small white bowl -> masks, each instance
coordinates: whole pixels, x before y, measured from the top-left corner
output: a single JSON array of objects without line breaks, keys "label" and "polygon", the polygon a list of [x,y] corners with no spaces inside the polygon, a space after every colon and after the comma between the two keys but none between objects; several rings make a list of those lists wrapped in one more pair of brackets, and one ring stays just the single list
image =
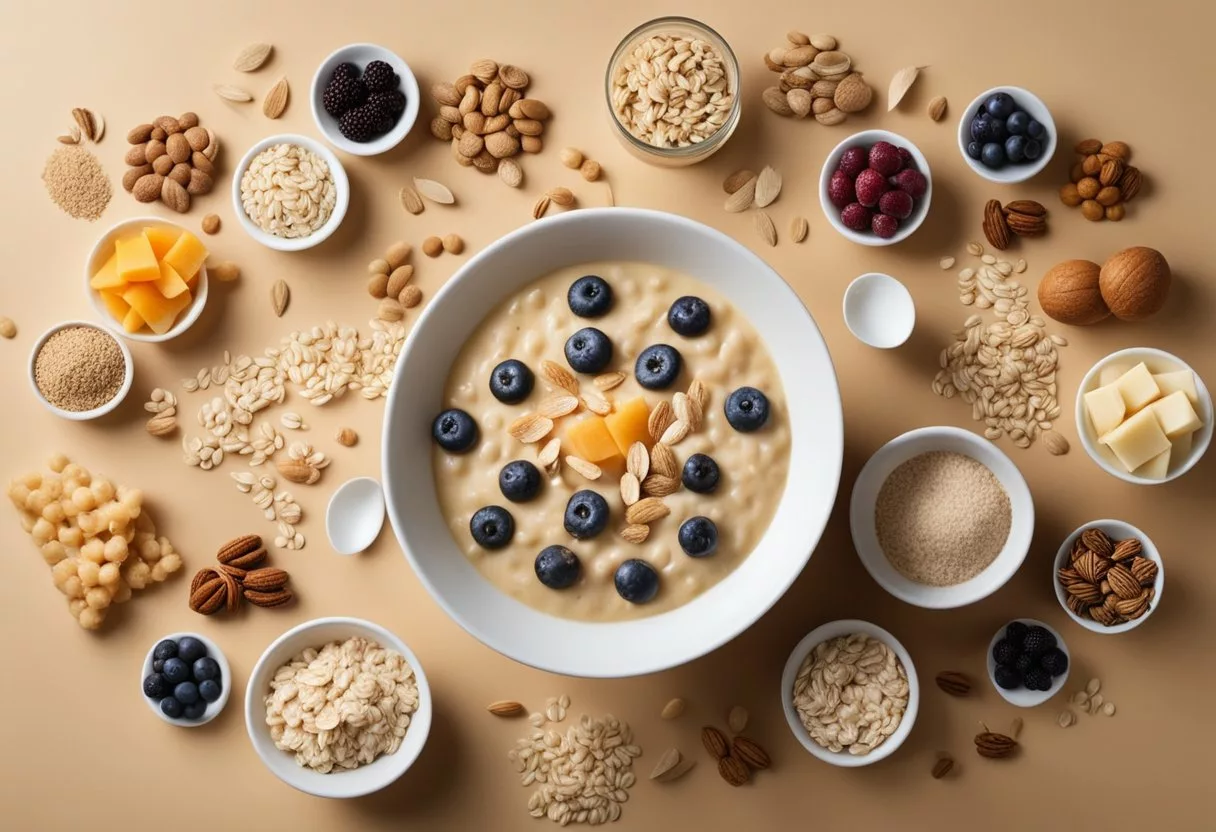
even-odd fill
[{"label": "small white bowl", "polygon": [[[27,366],[29,382],[36,397],[49,411],[63,418],[74,421],[85,421],[95,419],[116,409],[126,397],[132,385],[134,372],[133,357],[127,345],[108,327],[85,321],[74,320],[60,323],[53,326],[41,335],[35,342],[31,350]],[[98,407],[87,411],[68,411],[55,406],[46,398],[38,387],[35,374],[35,363],[39,352],[48,339],[58,331],[76,326],[96,329],[113,338],[118,345],[125,361],[125,370],[123,382],[115,396],[109,401]]]},{"label": "small white bowl", "polygon": [[[804,748],[819,759],[839,767],[859,767],[866,766],[888,757],[898,749],[910,734],[918,713],[920,693],[918,677],[910,655],[901,643],[888,631],[868,622],[857,620],[838,620],[820,626],[813,630],[800,641],[787,659],[782,676],[781,689],[782,708],[791,731]],[[898,727],[888,738],[866,755],[853,755],[845,751],[835,752],[821,746],[811,738],[802,723],[793,702],[793,686],[803,660],[815,646],[830,639],[856,633],[862,633],[882,641],[895,652],[907,675],[909,690],[908,704]]]},{"label": "small white bowl", "polygon": [[907,288],[897,279],[882,273],[866,273],[853,280],[845,291],[843,302],[843,314],[846,325],[852,334],[868,346],[883,349],[894,348],[904,344],[913,331],[916,315],[915,304]]},{"label": "small white bowl", "polygon": [[[350,184],[344,168],[336,155],[325,145],[315,140],[299,134],[278,134],[264,139],[254,144],[242,157],[233,175],[232,182],[232,195],[234,212],[241,226],[253,239],[269,248],[280,251],[299,251],[311,248],[321,243],[334,233],[341,224],[349,207],[350,193]],[[320,157],[329,167],[336,188],[336,202],[328,221],[320,228],[308,236],[299,238],[283,238],[265,232],[252,221],[244,210],[241,195],[241,179],[255,156],[270,146],[279,144],[294,144],[305,148]]]},{"label": "small white bowl", "polygon": [[94,246],[85,263],[84,278],[85,290],[93,307],[112,331],[125,339],[138,342],[162,343],[177,337],[186,331],[199,319],[208,299],[208,275],[205,263],[201,268],[192,291],[193,297],[190,306],[180,313],[173,327],[166,332],[159,335],[148,330],[129,334],[122,326],[122,322],[115,320],[100,298],[100,292],[90,287],[90,281],[95,272],[105,264],[112,252],[114,240],[120,236],[141,232],[144,227],[151,225],[171,227],[181,231],[188,231],[182,225],[159,217],[146,216],[120,221],[104,233]]},{"label": "small white bowl", "polygon": [[[355,43],[337,49],[320,64],[312,80],[310,100],[313,118],[319,130],[329,142],[340,150],[354,155],[369,156],[381,154],[398,145],[409,132],[416,121],[420,105],[420,95],[418,83],[409,66],[397,55],[384,47],[369,43]],[[340,63],[350,62],[362,71],[374,60],[380,60],[390,64],[401,80],[400,89],[406,99],[406,107],[401,117],[390,131],[368,142],[354,142],[342,136],[337,121],[323,107],[323,93],[334,70]]]},{"label": "small white bowl", "polygon": [[[1164,582],[1164,565],[1159,552],[1148,536],[1136,527],[1120,520],[1104,519],[1087,523],[1074,531],[1062,544],[1053,563],[1052,580],[1057,599],[1068,616],[1085,628],[1098,634],[1118,634],[1134,629],[1144,623],[1152,614],[1160,603]],[[1105,626],[1089,618],[1079,616],[1068,607],[1066,590],[1057,578],[1058,571],[1068,565],[1073,545],[1086,529],[1098,528],[1114,540],[1137,538],[1142,544],[1141,555],[1157,564],[1158,570],[1153,586],[1154,594],[1145,613],[1138,618],[1114,626]]]},{"label": "small white bowl", "polygon": [[[853,242],[868,246],[886,246],[895,244],[908,238],[920,227],[928,213],[933,189],[930,168],[926,158],[915,144],[901,135],[883,130],[876,129],[859,132],[842,141],[829,153],[821,171],[819,189],[821,207],[830,224],[842,235]],[[840,219],[840,209],[836,208],[827,195],[829,183],[846,149],[858,145],[868,148],[881,141],[886,141],[898,147],[905,147],[915,160],[917,168],[928,180],[926,192],[914,205],[913,213],[906,219],[900,221],[900,227],[892,238],[882,238],[871,232],[857,232],[845,226]]]},{"label": "small white bowl", "polygon": [[[1157,485],[1176,479],[1191,470],[1204,455],[1211,443],[1216,415],[1211,394],[1200,377],[1191,366],[1173,354],[1154,348],[1137,347],[1117,351],[1098,361],[1084,376],[1078,388],[1075,407],[1076,428],[1082,445],[1090,457],[1106,472],[1124,481],[1139,485]],[[1167,476],[1161,479],[1151,479],[1128,472],[1109,448],[1099,442],[1085,406],[1084,395],[1099,387],[1099,378],[1103,368],[1113,363],[1124,364],[1129,367],[1145,362],[1152,374],[1189,369],[1194,375],[1199,400],[1195,410],[1204,425],[1193,434],[1190,453],[1180,462],[1171,458]]]},{"label": "small white bowl", "polygon": [[[200,634],[191,632],[180,632],[164,636],[156,641],[148,651],[142,666],[140,681],[141,695],[154,713],[164,721],[175,726],[191,728],[201,726],[215,719],[227,704],[231,688],[234,683],[228,662],[223,652],[214,641]],[[158,702],[142,694],[142,682],[152,671],[153,653],[157,644],[167,639],[176,641],[187,636],[196,638],[206,646],[209,656],[217,662],[221,671],[221,697],[214,702],[208,703],[202,718],[195,720],[169,717],[162,712]]]},{"label": "small white bowl", "polygon": [[1072,667],[1071,655],[1066,644],[1057,631],[1039,620],[1028,619],[1014,619],[1028,626],[1042,626],[1054,636],[1060,649],[1068,659],[1068,667],[1062,675],[1053,678],[1052,687],[1047,691],[1033,691],[1023,687],[1015,690],[1005,690],[996,684],[995,675],[996,664],[993,655],[993,648],[1004,636],[1007,624],[1001,627],[990,641],[987,653],[987,668],[990,681],[994,689],[1009,703],[1019,707],[1029,708],[1042,704],[1054,696],[1064,687]]},{"label": "small white bowl", "polygon": [[[416,656],[402,640],[386,629],[369,621],[347,617],[328,617],[310,620],[290,629],[268,646],[252,670],[246,690],[245,713],[247,733],[260,759],[275,776],[297,790],[320,797],[345,799],[363,796],[385,788],[407,771],[421,753],[428,736],[432,720],[432,698],[426,676]],[[401,654],[413,670],[418,690],[419,704],[411,719],[402,743],[395,753],[379,756],[371,763],[349,771],[339,771],[323,774],[298,764],[293,753],[276,748],[267,725],[264,701],[274,674],[283,665],[306,648],[319,648],[332,641],[344,641],[358,635]]]},{"label": "small white bowl", "polygon": [[[854,484],[850,505],[850,522],[853,544],[864,566],[877,583],[897,598],[916,606],[932,609],[955,608],[979,601],[1001,588],[1017,571],[1028,552],[1034,529],[1034,506],[1029,488],[1015,464],[992,443],[969,431],[954,427],[937,426],[917,429],[898,436],[879,449],[866,463]],[[1009,497],[1012,516],[1010,533],[1001,552],[982,572],[963,583],[941,587],[917,583],[903,576],[888,561],[878,541],[875,520],[875,507],[880,489],[892,472],[909,459],[930,451],[948,451],[966,455],[982,463],[994,474]]]},{"label": "small white bowl", "polygon": [[[1057,129],[1050,112],[1042,100],[1028,90],[1013,86],[998,86],[985,91],[978,96],[963,110],[958,129],[959,151],[967,165],[982,178],[995,183],[1011,184],[1026,181],[1045,169],[1052,159],[1058,143]],[[998,169],[989,168],[967,154],[967,146],[971,140],[970,133],[970,123],[985,100],[994,93],[1005,93],[1013,97],[1017,105],[1047,129],[1047,139],[1039,159],[1030,163],[1008,164]]]}]

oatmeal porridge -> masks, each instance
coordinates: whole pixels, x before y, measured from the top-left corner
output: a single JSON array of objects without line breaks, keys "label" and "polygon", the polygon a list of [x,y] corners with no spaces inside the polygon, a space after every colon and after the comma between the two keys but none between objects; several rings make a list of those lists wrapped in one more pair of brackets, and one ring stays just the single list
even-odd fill
[{"label": "oatmeal porridge", "polygon": [[461,351],[448,377],[441,414],[435,419],[433,468],[440,508],[457,543],[478,571],[500,590],[541,611],[568,618],[602,622],[647,616],[680,607],[724,578],[755,548],[774,516],[786,482],[791,441],[786,402],[777,369],[757,331],[722,295],[689,276],[647,264],[591,263],[556,271],[523,288],[484,319]]}]

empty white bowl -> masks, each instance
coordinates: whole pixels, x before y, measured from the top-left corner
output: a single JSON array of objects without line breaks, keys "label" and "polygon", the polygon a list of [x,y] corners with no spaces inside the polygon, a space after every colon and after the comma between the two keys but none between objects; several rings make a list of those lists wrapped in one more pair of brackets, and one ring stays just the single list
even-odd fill
[{"label": "empty white bowl", "polygon": [[[305,622],[289,630],[268,646],[251,672],[245,696],[245,717],[247,732],[259,758],[276,777],[297,790],[320,797],[335,798],[354,798],[377,791],[391,784],[409,769],[421,753],[430,730],[433,712],[431,693],[426,676],[416,656],[402,640],[385,628],[366,620],[344,617],[327,617]],[[278,669],[306,648],[319,648],[332,641],[344,641],[358,635],[403,655],[413,670],[418,690],[419,702],[400,746],[394,753],[382,755],[370,763],[353,770],[324,774],[298,764],[292,752],[279,750],[275,745],[266,722],[265,697],[270,693],[270,682]]]},{"label": "empty white bowl", "polygon": [[[958,129],[958,139],[959,151],[967,165],[982,178],[996,183],[1011,184],[1026,181],[1045,169],[1052,159],[1058,143],[1057,130],[1049,110],[1042,100],[1028,90],[1013,86],[998,86],[985,91],[975,98],[962,112]],[[1005,93],[1013,97],[1015,103],[1035,120],[1043,124],[1047,131],[1047,138],[1039,159],[1029,163],[1007,164],[1000,169],[989,168],[967,154],[967,146],[971,140],[970,131],[971,121],[987,98],[996,93]]]},{"label": "empty white bowl", "polygon": [[853,280],[845,291],[843,302],[843,313],[846,325],[852,334],[868,346],[884,349],[897,347],[904,343],[913,331],[916,315],[914,302],[907,288],[897,279],[883,273],[866,273]]},{"label": "empty white bowl", "polygon": [[[378,155],[391,149],[400,143],[409,132],[416,121],[420,105],[420,96],[418,83],[409,66],[397,55],[384,47],[369,43],[355,43],[337,49],[320,64],[312,80],[310,101],[313,118],[318,128],[328,141],[340,150],[354,155],[365,156]],[[400,90],[405,96],[406,106],[402,115],[390,131],[368,142],[354,142],[343,136],[338,127],[338,121],[325,110],[323,103],[324,90],[335,68],[342,63],[349,62],[358,67],[361,73],[373,60],[380,60],[390,64],[400,79]]]},{"label": "empty white bowl", "polygon": [[382,529],[385,516],[385,507],[383,491],[378,481],[369,477],[356,477],[342,484],[331,496],[326,513],[326,531],[331,546],[338,554],[345,555],[357,554],[372,545]]},{"label": "empty white bowl", "polygon": [[[1076,428],[1082,445],[1090,457],[1106,472],[1124,481],[1139,485],[1156,485],[1176,479],[1191,470],[1207,451],[1211,443],[1216,415],[1211,394],[1201,378],[1186,362],[1172,354],[1155,348],[1138,347],[1117,351],[1098,361],[1084,376],[1078,388],[1075,407]],[[1199,401],[1194,409],[1204,424],[1193,434],[1190,452],[1179,460],[1171,458],[1166,477],[1160,479],[1147,478],[1128,472],[1109,448],[1101,444],[1085,407],[1084,395],[1099,387],[1102,370],[1112,364],[1126,365],[1128,369],[1142,361],[1153,374],[1188,369],[1194,374]]]},{"label": "empty white bowl", "polygon": [[113,252],[113,245],[116,238],[141,233],[146,226],[167,226],[182,231],[190,230],[177,223],[158,217],[145,216],[120,221],[104,233],[95,244],[86,261],[84,271],[84,282],[85,290],[93,307],[110,329],[124,339],[138,342],[161,343],[172,339],[185,332],[199,319],[208,299],[208,276],[206,265],[202,265],[192,290],[193,297],[190,305],[179,316],[171,329],[159,335],[148,329],[129,334],[122,326],[122,322],[116,320],[102,302],[99,291],[90,287],[90,281],[96,271],[104,265]]},{"label": "empty white bowl", "polygon": [[[108,327],[85,321],[65,321],[50,328],[35,341],[31,350],[27,366],[27,373],[31,387],[37,400],[52,413],[63,418],[74,421],[85,421],[94,419],[113,411],[124,400],[132,385],[134,369],[133,357],[127,345]],[[125,364],[124,379],[117,393],[111,400],[96,408],[84,411],[73,411],[61,409],[46,399],[36,382],[35,365],[39,352],[50,337],[61,330],[74,327],[86,327],[100,331],[115,340],[123,356]]]},{"label": "empty white bowl", "polygon": [[[299,134],[278,134],[264,139],[256,143],[245,153],[234,172],[232,180],[232,195],[234,212],[242,228],[256,241],[272,249],[282,251],[300,251],[314,247],[330,237],[341,224],[348,209],[350,196],[350,184],[344,168],[336,155],[325,145],[315,140]],[[241,196],[241,180],[254,157],[267,148],[279,144],[292,144],[304,147],[322,159],[328,166],[335,186],[336,202],[329,218],[324,225],[306,237],[290,238],[279,237],[264,231],[246,215]]]},{"label": "empty white bowl", "polygon": [[169,717],[162,712],[158,701],[142,696],[152,711],[165,722],[180,727],[198,727],[215,719],[227,704],[231,688],[234,683],[229,665],[223,652],[214,641],[200,634],[191,632],[180,632],[164,636],[156,641],[148,651],[142,666],[140,679],[141,693],[143,680],[152,673],[153,653],[157,644],[167,639],[176,641],[184,637],[189,636],[197,639],[205,645],[208,651],[207,655],[216,661],[221,670],[221,697],[214,702],[208,703],[202,717],[196,720]]},{"label": "empty white bowl", "polygon": [[[781,701],[784,714],[791,731],[806,750],[819,759],[839,767],[860,767],[872,764],[889,756],[899,748],[910,734],[918,713],[920,693],[918,677],[910,655],[901,643],[888,631],[868,622],[857,620],[838,620],[817,627],[802,639],[790,654],[783,671],[781,685]],[[792,699],[794,683],[799,669],[807,654],[819,644],[830,639],[855,633],[863,633],[883,642],[894,651],[906,672],[909,689],[908,703],[899,726],[886,740],[865,755],[854,755],[845,751],[835,752],[821,746],[812,739],[800,719]]]},{"label": "empty white bowl", "polygon": [[[1152,614],[1160,603],[1164,582],[1164,565],[1159,552],[1149,537],[1135,526],[1119,520],[1105,519],[1088,522],[1075,530],[1062,544],[1053,563],[1052,580],[1057,599],[1068,616],[1085,628],[1098,634],[1118,634],[1134,629],[1144,623]],[[1057,576],[1059,570],[1069,564],[1073,545],[1083,532],[1091,528],[1098,528],[1115,541],[1136,537],[1142,544],[1142,556],[1155,562],[1158,568],[1157,575],[1153,584],[1154,594],[1145,613],[1138,618],[1111,626],[1105,626],[1090,618],[1077,615],[1067,605],[1067,593]]]},{"label": "empty white bowl", "polygon": [[[854,485],[850,505],[850,522],[853,544],[864,566],[877,583],[897,598],[920,607],[938,609],[959,607],[979,601],[999,589],[1016,573],[1028,552],[1034,529],[1034,505],[1028,486],[1014,463],[992,443],[969,431],[954,427],[938,426],[918,429],[898,436],[879,449],[865,464]],[[985,465],[997,478],[1010,500],[1012,519],[1009,535],[1002,550],[984,570],[965,582],[950,586],[932,586],[915,582],[899,573],[887,559],[876,536],[875,507],[880,489],[892,472],[907,460],[931,451],[947,451],[966,455]]]},{"label": "empty white bowl", "polygon": [[1007,624],[1001,627],[990,641],[987,653],[987,667],[990,681],[994,689],[1009,703],[1019,707],[1034,707],[1042,704],[1054,696],[1064,687],[1072,667],[1072,660],[1067,646],[1056,630],[1040,621],[1032,619],[1014,619],[1028,626],[1042,626],[1056,638],[1058,648],[1068,657],[1068,667],[1062,675],[1053,678],[1052,687],[1047,691],[1033,691],[1023,687],[1013,690],[1006,690],[997,685],[995,678],[996,661],[993,657],[993,648],[1004,636]]},{"label": "empty white bowl", "polygon": [[[875,129],[856,133],[838,144],[829,154],[821,170],[819,192],[822,210],[830,223],[838,232],[851,241],[868,246],[889,246],[908,238],[920,227],[928,213],[932,195],[932,177],[927,160],[916,145],[901,135],[884,130]],[[896,234],[890,238],[882,238],[871,232],[859,232],[846,227],[840,219],[840,211],[829,199],[828,188],[831,177],[836,170],[846,149],[859,145],[867,149],[882,140],[908,150],[915,161],[917,168],[928,180],[928,186],[924,195],[916,201],[912,213],[907,219],[901,220]]]},{"label": "empty white bowl", "polygon": [[[745,246],[706,225],[667,213],[621,207],[570,211],[520,228],[482,250],[449,279],[425,307],[398,359],[386,406],[381,458],[386,502],[393,529],[418,578],[448,615],[482,643],[513,659],[554,673],[591,677],[622,677],[656,672],[695,659],[742,633],[778,600],[804,568],[825,527],[837,493],[843,453],[843,421],[836,377],[823,337],[800,300],[780,276]],[[761,333],[783,381],[789,422],[794,427],[789,478],[773,519],[755,549],[729,575],[690,602],[668,612],[632,620],[603,623],[553,618],[502,592],[480,574],[456,542],[440,510],[432,470],[431,424],[441,406],[450,366],[487,313],[525,285],[559,268],[605,260],[645,262],[689,274],[723,294]]]}]

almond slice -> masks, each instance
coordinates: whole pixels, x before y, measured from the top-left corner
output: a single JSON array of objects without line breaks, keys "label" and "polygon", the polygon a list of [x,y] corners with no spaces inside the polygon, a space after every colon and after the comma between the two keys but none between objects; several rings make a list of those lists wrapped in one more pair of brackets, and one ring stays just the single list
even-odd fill
[{"label": "almond slice", "polygon": [[703,414],[708,401],[708,389],[700,379],[693,379],[688,388],[688,396],[696,401],[700,406]]},{"label": "almond slice", "polygon": [[587,479],[592,480],[598,480],[602,475],[602,470],[595,464],[572,455],[566,455],[565,460],[566,464],[572,469]]},{"label": "almond slice", "polygon": [[679,479],[661,474],[653,473],[644,478],[641,484],[642,491],[646,494],[653,497],[662,497],[674,493],[679,490],[681,484]]},{"label": "almond slice", "polygon": [[564,368],[549,360],[542,360],[541,365],[542,373],[546,379],[557,387],[565,390],[577,396],[579,392],[580,385],[576,377]]},{"label": "almond slice", "polygon": [[660,499],[656,497],[646,497],[626,508],[625,519],[628,524],[638,524],[647,525],[670,514],[670,508]]},{"label": "almond slice", "polygon": [[671,423],[660,439],[660,443],[666,445],[676,445],[689,435],[690,429],[689,422],[678,419]]},{"label": "almond slice", "polygon": [[682,392],[677,392],[673,397],[673,410],[678,420],[688,423],[690,432],[695,433],[700,429],[703,416],[699,401]]},{"label": "almond slice", "polygon": [[581,398],[584,405],[592,412],[598,415],[604,416],[610,414],[612,410],[611,404],[603,397],[596,393],[589,390],[582,393]]},{"label": "almond slice", "polygon": [[543,468],[547,468],[557,461],[559,456],[561,443],[560,439],[555,437],[545,444],[538,454],[537,459],[538,464]]},{"label": "almond slice", "polygon": [[597,375],[593,381],[594,386],[599,390],[605,392],[613,389],[623,383],[626,378],[626,373],[617,371]]},{"label": "almond slice", "polygon": [[645,445],[639,441],[631,444],[626,455],[626,471],[640,480],[645,479],[649,472],[650,462],[649,454]]},{"label": "almond slice", "polygon": [[775,201],[780,193],[782,185],[781,175],[772,166],[766,166],[757,177],[754,196],[756,206],[762,208],[766,207]]},{"label": "almond slice", "polygon": [[623,502],[627,507],[637,502],[641,498],[640,483],[638,477],[630,471],[622,476],[620,483],[620,490]]},{"label": "almond slice", "polygon": [[727,212],[738,213],[745,211],[752,205],[755,199],[757,183],[757,179],[753,177],[745,182],[727,198],[724,207]]},{"label": "almond slice", "polygon": [[422,197],[435,203],[449,205],[455,203],[455,197],[449,188],[438,182],[430,179],[414,178],[413,182],[416,190]]},{"label": "almond slice", "polygon": [[559,395],[541,402],[538,408],[538,413],[546,418],[555,419],[572,413],[579,408],[579,399],[572,395]]},{"label": "almond slice", "polygon": [[554,425],[553,420],[535,413],[529,413],[514,420],[508,427],[508,432],[512,437],[525,444],[530,444],[540,441],[552,431]]},{"label": "almond slice", "polygon": [[269,58],[273,49],[272,44],[262,43],[254,43],[243,48],[234,61],[233,68],[240,72],[253,72],[260,68]]}]

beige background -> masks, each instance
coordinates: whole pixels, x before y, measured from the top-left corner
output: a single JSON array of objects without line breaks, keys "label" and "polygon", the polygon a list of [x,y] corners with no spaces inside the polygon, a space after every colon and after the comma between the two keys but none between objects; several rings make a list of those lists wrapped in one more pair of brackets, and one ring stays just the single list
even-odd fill
[{"label": "beige background", "polygon": [[[6,761],[0,792],[9,828],[357,829],[534,829],[505,752],[526,725],[496,721],[481,710],[490,699],[518,698],[533,706],[568,691],[576,714],[612,712],[631,722],[646,753],[621,826],[635,829],[787,826],[957,828],[971,820],[992,829],[1133,827],[1154,821],[1175,830],[1209,826],[1200,804],[1206,749],[1216,737],[1205,691],[1216,681],[1210,660],[1215,617],[1211,458],[1173,485],[1136,489],[1101,472],[1077,445],[1073,425],[1060,421],[1075,450],[1064,458],[1006,447],[1029,479],[1040,515],[1033,548],[1021,572],[997,595],[969,609],[929,613],[892,600],[868,578],[850,547],[845,510],[851,482],[869,453],[896,434],[926,424],[973,426],[963,405],[931,394],[937,352],[966,315],[937,259],[977,237],[983,199],[1036,197],[1052,207],[1050,235],[1011,251],[1030,260],[1029,282],[1062,258],[1102,259],[1125,245],[1154,245],[1167,255],[1178,279],[1167,309],[1151,322],[1066,331],[1073,345],[1062,352],[1061,401],[1069,402],[1090,363],[1116,348],[1149,344],[1178,352],[1215,383],[1208,201],[1216,180],[1201,144],[1213,126],[1202,83],[1216,72],[1206,25],[1187,3],[825,4],[813,15],[804,4],[764,0],[668,4],[716,26],[742,58],[745,102],[743,123],[722,154],[695,169],[661,172],[630,159],[608,131],[601,87],[606,59],[622,34],[654,14],[654,4],[620,0],[580,19],[573,3],[352,4],[215,2],[184,7],[78,2],[6,5],[0,30],[0,105],[8,127],[0,160],[3,282],[0,309],[21,327],[17,340],[0,343],[4,399],[0,451],[5,477],[40,467],[54,449],[150,494],[153,517],[197,570],[230,535],[273,531],[226,475],[186,469],[175,444],[148,438],[141,425],[147,392],[218,362],[222,350],[259,351],[287,332],[331,317],[364,327],[373,307],[364,290],[364,263],[395,239],[458,231],[473,252],[526,220],[537,193],[560,183],[574,188],[583,205],[605,204],[605,192],[559,166],[556,149],[575,144],[603,163],[619,204],[673,210],[708,222],[751,245],[794,284],[822,327],[839,367],[848,431],[842,494],[829,529],[805,573],[773,611],[732,644],[688,666],[643,679],[594,682],[558,678],[519,666],[479,646],[444,616],[415,579],[389,534],[360,558],[335,557],[324,542],[323,508],[331,490],[350,475],[376,474],[381,405],[353,399],[317,412],[301,403],[317,445],[336,457],[321,486],[296,489],[306,512],[307,549],[273,556],[293,573],[299,606],[204,620],[185,608],[186,576],[125,606],[101,636],[78,629],[11,509],[1,508],[0,630],[6,635],[0,730]],[[227,223],[209,245],[244,268],[241,283],[216,290],[204,317],[189,335],[165,346],[135,344],[136,386],[116,417],[83,426],[51,418],[27,391],[24,367],[32,340],[55,321],[92,314],[81,288],[81,264],[101,230],[144,210],[119,189],[126,129],[161,114],[193,109],[222,137],[224,174],[255,139],[287,129],[315,135],[306,95],[314,68],[333,48],[357,40],[378,40],[403,55],[426,84],[453,79],[483,55],[524,66],[555,113],[543,156],[523,158],[528,186],[519,193],[457,166],[426,131],[427,114],[402,147],[375,159],[345,158],[355,192],[345,226],[326,244],[305,254],[276,254],[248,240],[235,223],[226,181],[185,219],[193,227],[211,210]],[[437,694],[434,732],[417,767],[384,793],[352,802],[327,802],[295,793],[264,770],[246,739],[241,710],[246,675],[266,643],[292,624],[325,614],[362,614],[398,632],[419,654]],[[864,617],[894,631],[911,651],[922,677],[957,668],[978,680],[978,697],[951,701],[928,683],[914,734],[894,758],[867,770],[836,770],[809,757],[788,733],[777,704],[779,674],[790,647],[813,626],[838,617]],[[825,152],[851,130],[879,125],[916,140],[934,166],[934,210],[911,241],[886,251],[852,246],[833,232],[819,210],[815,185]],[[1110,515],[1149,532],[1168,561],[1164,603],[1147,626],[1116,638],[1090,634],[1067,620],[1051,593],[1050,561],[1062,537],[1083,522]],[[868,114],[836,129],[779,119],[761,108],[758,92],[771,80],[759,59],[790,28],[834,33],[877,87],[902,65],[929,65],[899,113],[885,114],[885,90]],[[1120,710],[1114,719],[1084,717],[1068,732],[1054,726],[1059,702],[1025,713],[1004,704],[984,679],[984,649],[994,629],[1013,616],[1040,616],[1063,630],[1074,657],[1074,679],[1098,675]],[[1022,83],[1049,102],[1061,131],[1061,151],[1046,173],[1024,187],[992,187],[965,169],[954,142],[959,109],[984,87]],[[137,689],[141,658],[160,634],[193,628],[223,643],[239,687],[222,717],[202,730],[174,730],[150,714]],[[65,218],[44,196],[38,174],[73,106],[97,107],[110,126],[98,150],[117,191],[103,219],[94,225]],[[1091,225],[1055,200],[1077,139],[1089,135],[1129,141],[1150,185],[1122,224]],[[864,270],[888,270],[908,283],[920,311],[913,340],[895,352],[870,351],[848,336],[838,313],[843,286]],[[776,768],[746,788],[730,790],[707,765],[696,732],[738,702],[753,712],[752,734],[772,751]],[[772,211],[782,236],[796,213],[810,218],[809,241],[764,248],[749,217],[723,214],[720,180],[737,167],[769,164],[782,171],[786,188]],[[213,96],[212,83],[241,83],[261,94],[286,73],[293,98],[280,124],[266,122],[257,105],[233,106]],[[396,189],[413,174],[439,178],[459,193],[459,207],[409,217],[397,206]],[[970,748],[979,719],[998,729],[1018,714],[1027,719],[1020,760],[984,762]],[[658,788],[643,776],[672,743],[701,763],[684,781]],[[236,51],[253,39],[275,43],[273,63],[248,78],[227,69]],[[418,281],[428,298],[465,258],[420,262]],[[280,276],[294,288],[284,320],[271,316],[268,286]],[[958,776],[939,783],[928,777],[938,749],[960,760]],[[660,723],[658,709],[674,694],[688,698],[692,711],[677,723]],[[930,123],[923,107],[937,93],[952,101],[947,122]],[[348,423],[364,437],[353,452],[335,446],[333,431]],[[183,395],[187,419],[203,399]]]}]

